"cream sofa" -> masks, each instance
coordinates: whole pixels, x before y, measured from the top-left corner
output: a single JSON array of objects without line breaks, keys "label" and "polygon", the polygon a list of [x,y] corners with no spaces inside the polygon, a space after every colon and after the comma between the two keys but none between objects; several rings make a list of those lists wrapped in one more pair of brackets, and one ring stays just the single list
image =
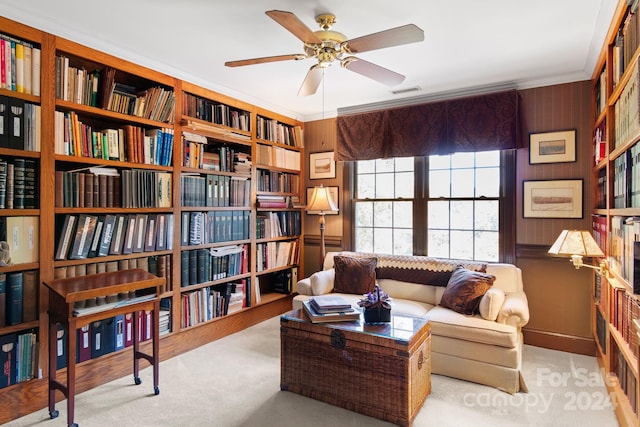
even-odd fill
[{"label": "cream sofa", "polygon": [[[528,301],[523,289],[521,270],[514,265],[501,263],[480,263],[469,261],[451,260],[414,256],[380,255],[352,252],[330,252],[325,257],[323,270],[297,282],[297,294],[293,300],[293,308],[301,308],[303,300],[332,291],[335,277],[334,256],[338,254],[355,257],[373,257],[377,259],[376,280],[382,289],[392,297],[392,312],[427,317],[431,324],[432,373],[444,375],[491,386],[512,394],[521,391],[527,391],[521,372],[523,341],[521,329],[529,320]],[[439,305],[446,286],[446,277],[460,264],[469,269],[483,271],[496,277],[493,285],[481,299],[478,315],[464,315]],[[445,279],[439,278],[440,285],[414,283],[426,280],[437,280],[428,277],[434,271],[444,272]],[[343,294],[354,306],[363,295]]]}]

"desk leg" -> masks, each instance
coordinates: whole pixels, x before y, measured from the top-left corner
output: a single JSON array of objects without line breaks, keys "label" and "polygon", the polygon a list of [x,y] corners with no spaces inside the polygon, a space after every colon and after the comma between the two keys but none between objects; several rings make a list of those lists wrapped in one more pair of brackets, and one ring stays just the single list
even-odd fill
[{"label": "desk leg", "polygon": [[139,325],[141,320],[139,317],[140,315],[140,311],[135,311],[133,314],[133,326],[134,330],[133,337],[133,353],[134,375],[134,381],[136,385],[141,384],[141,380],[139,377],[139,360],[138,356],[140,344],[140,329]]},{"label": "desk leg", "polygon": [[160,309],[159,300],[156,300],[154,304],[153,315],[153,334],[152,338],[153,342],[152,344],[153,348],[153,371],[154,391],[155,395],[159,395],[159,313]]},{"label": "desk leg", "polygon": [[68,420],[68,426],[78,426],[74,422],[75,392],[76,364],[77,332],[76,320],[73,318],[69,320],[68,329],[67,369],[67,394]]},{"label": "desk leg", "polygon": [[48,401],[49,414],[52,419],[58,417],[58,412],[55,408],[55,394],[56,386],[55,388],[57,363],[57,322],[50,320],[49,325],[49,359],[48,363],[49,369],[49,378]]}]

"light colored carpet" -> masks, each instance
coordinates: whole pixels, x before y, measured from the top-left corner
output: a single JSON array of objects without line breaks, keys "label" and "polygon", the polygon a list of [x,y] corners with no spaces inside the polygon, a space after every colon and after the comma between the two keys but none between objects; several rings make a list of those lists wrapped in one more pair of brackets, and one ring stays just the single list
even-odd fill
[{"label": "light colored carpet", "polygon": [[[160,394],[154,397],[150,367],[141,371],[142,385],[134,386],[132,376],[128,376],[76,396],[76,421],[81,427],[124,426],[303,426],[307,427],[322,426],[387,426],[391,424],[291,393],[279,390],[280,369],[279,318],[275,317],[257,325],[161,363],[160,368]],[[552,426],[601,427],[618,425],[595,358],[527,346],[524,352],[524,376],[530,391],[512,396],[488,387],[437,375],[432,376],[432,391],[413,423],[415,427]],[[53,420],[49,419],[48,410],[44,409],[7,424],[7,426],[32,426],[55,427],[67,425],[66,400],[57,404],[60,416]]]}]

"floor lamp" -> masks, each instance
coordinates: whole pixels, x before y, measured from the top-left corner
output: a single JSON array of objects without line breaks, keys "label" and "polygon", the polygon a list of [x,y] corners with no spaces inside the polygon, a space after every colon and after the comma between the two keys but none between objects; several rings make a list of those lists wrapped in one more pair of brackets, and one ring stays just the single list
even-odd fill
[{"label": "floor lamp", "polygon": [[322,270],[325,256],[325,243],[324,239],[325,219],[324,217],[327,212],[337,212],[338,209],[329,192],[329,188],[321,185],[314,187],[306,212],[319,215],[320,235],[320,270]]}]

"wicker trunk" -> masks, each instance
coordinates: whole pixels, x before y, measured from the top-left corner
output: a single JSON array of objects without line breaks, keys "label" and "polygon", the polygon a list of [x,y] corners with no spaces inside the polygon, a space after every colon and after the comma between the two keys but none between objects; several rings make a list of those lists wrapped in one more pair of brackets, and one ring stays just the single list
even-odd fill
[{"label": "wicker trunk", "polygon": [[366,325],[362,321],[313,324],[305,320],[303,315],[296,310],[281,317],[281,389],[293,392],[347,409],[404,426],[409,426],[431,390],[430,341],[430,325],[421,319],[393,316],[389,325]]}]

